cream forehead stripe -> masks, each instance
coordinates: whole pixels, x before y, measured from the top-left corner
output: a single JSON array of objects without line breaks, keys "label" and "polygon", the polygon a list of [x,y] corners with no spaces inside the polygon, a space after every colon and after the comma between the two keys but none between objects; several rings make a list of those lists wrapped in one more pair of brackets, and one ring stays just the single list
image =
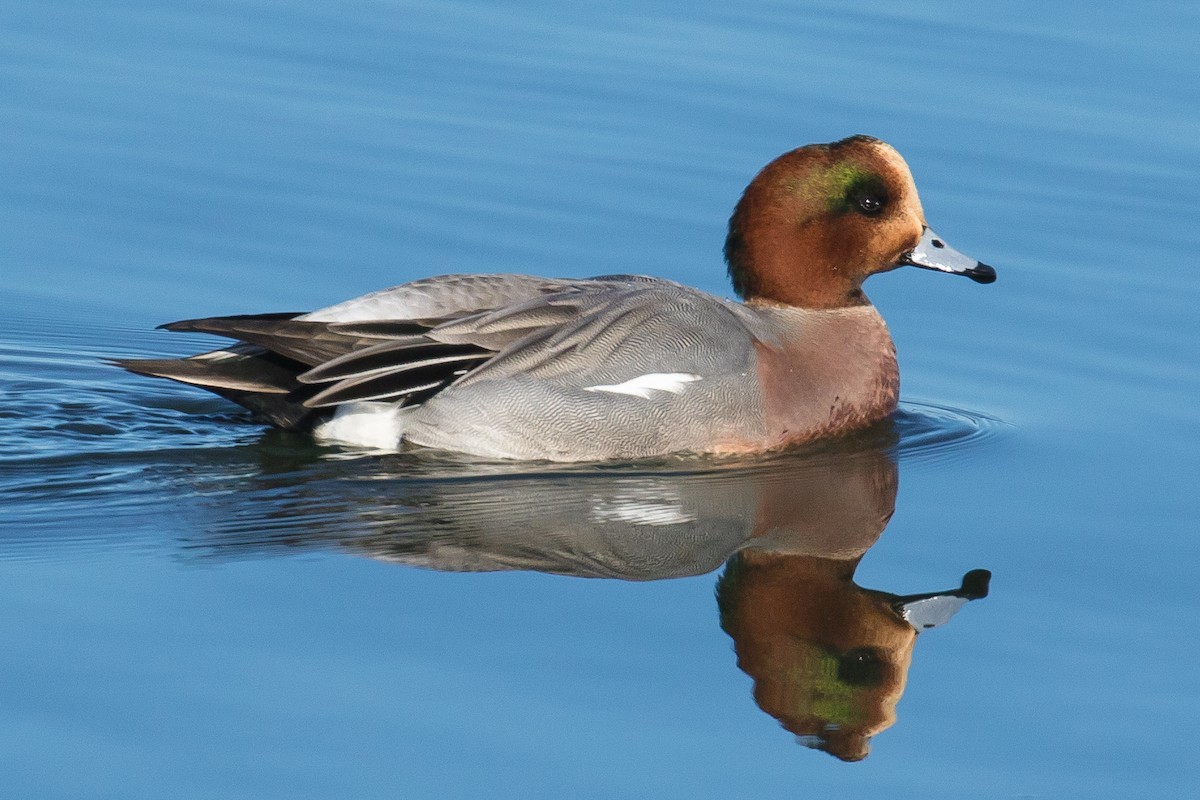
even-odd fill
[{"label": "cream forehead stripe", "polygon": [[648,373],[616,385],[600,385],[585,387],[585,391],[624,394],[649,399],[651,392],[660,391],[675,394],[682,392],[686,384],[696,381],[701,380],[700,376],[688,373]]}]

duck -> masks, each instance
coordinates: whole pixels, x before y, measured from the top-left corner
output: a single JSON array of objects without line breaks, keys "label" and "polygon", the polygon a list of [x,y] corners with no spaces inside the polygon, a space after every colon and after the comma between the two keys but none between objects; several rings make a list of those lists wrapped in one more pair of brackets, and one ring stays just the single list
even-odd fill
[{"label": "duck", "polygon": [[232,345],[184,358],[114,360],[131,372],[198,386],[248,408],[258,420],[284,429],[309,432],[324,443],[387,451],[429,448],[487,459],[570,462],[647,459],[677,454],[733,455],[781,450],[871,426],[896,411],[900,383],[895,347],[884,320],[862,291],[866,277],[908,265],[992,283],[996,270],[954,249],[928,226],[910,169],[894,147],[872,136],[856,135],[835,142],[805,145],[774,158],[749,182],[730,217],[723,253],[736,299],[723,298],[670,280],[635,274],[569,279],[516,274],[453,274],[419,279],[306,313],[275,313],[213,317],[170,322],[161,329],[212,334],[234,340]]}]

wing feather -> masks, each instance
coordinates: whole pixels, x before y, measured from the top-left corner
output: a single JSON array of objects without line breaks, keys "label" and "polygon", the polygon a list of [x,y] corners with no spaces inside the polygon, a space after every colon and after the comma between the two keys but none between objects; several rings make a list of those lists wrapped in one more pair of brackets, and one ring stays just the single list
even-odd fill
[{"label": "wing feather", "polygon": [[306,365],[314,366],[383,340],[381,336],[365,336],[354,333],[343,333],[327,323],[296,320],[294,314],[263,314],[205,318],[179,321],[160,326],[166,330],[207,333],[251,343]]},{"label": "wing feather", "polygon": [[461,353],[411,362],[403,362],[394,367],[357,374],[335,382],[305,402],[310,408],[360,400],[375,400],[387,395],[405,395],[431,388],[435,385],[447,385],[487,356],[474,353]]},{"label": "wing feather", "polygon": [[410,283],[308,314],[261,314],[183,320],[162,326],[170,330],[208,333],[239,340],[229,348],[183,359],[117,361],[125,369],[202,386],[236,401],[289,428],[309,423],[330,406],[364,400],[387,400],[407,405],[420,404],[450,386],[465,386],[479,381],[529,377],[584,388],[591,384],[619,384],[645,373],[694,371],[689,362],[702,356],[688,350],[694,343],[711,339],[727,315],[739,316],[722,300],[671,282],[635,276],[615,276],[586,280],[549,280],[517,275],[446,276]]},{"label": "wing feather", "polygon": [[492,352],[470,345],[455,345],[438,342],[421,337],[405,337],[396,341],[385,342],[340,356],[299,375],[298,380],[303,383],[322,383],[348,379],[367,374],[402,369],[405,365],[430,359],[451,357],[488,358]]},{"label": "wing feather", "polygon": [[372,371],[335,382],[305,401],[307,407],[321,407],[357,401],[403,398],[427,390],[444,388],[487,356],[474,353],[459,354],[403,363],[391,369]]}]

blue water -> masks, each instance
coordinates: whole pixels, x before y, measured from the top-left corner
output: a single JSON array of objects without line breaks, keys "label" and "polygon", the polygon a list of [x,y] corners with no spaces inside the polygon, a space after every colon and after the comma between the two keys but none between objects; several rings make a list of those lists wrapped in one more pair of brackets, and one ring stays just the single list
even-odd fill
[{"label": "blue water", "polygon": [[[0,765],[0,796],[17,798],[686,797],[822,794],[899,797],[1188,797],[1200,787],[1190,729],[1200,708],[1195,663],[1200,371],[1194,187],[1200,174],[1200,12],[1186,4],[1060,6],[1030,1],[974,10],[956,3],[633,3],[574,8],[555,3],[96,2],[0,4]],[[307,310],[405,280],[448,271],[509,271],[568,276],[642,271],[728,294],[719,252],[730,208],[754,171],[787,148],[863,132],[889,140],[911,164],[930,223],[956,247],[998,267],[992,287],[912,269],[874,277],[866,286],[896,338],[903,378],[903,411],[885,427],[813,451],[746,461],[674,461],[563,470],[483,464],[447,456],[358,457],[261,427],[218,397],[121,373],[103,359],[190,354],[212,340],[152,330],[157,323],[202,315]],[[899,701],[838,695],[864,714],[896,712],[855,764],[801,745],[756,691],[749,625],[793,612],[810,627],[783,635],[793,656],[816,636],[874,636],[883,598],[952,589],[972,568],[992,571],[991,594],[916,639]],[[763,519],[777,522],[776,550],[757,548],[749,529]],[[771,662],[803,684],[805,670],[782,657]],[[774,569],[792,577],[778,585],[748,577]],[[784,587],[756,605],[753,587]]]}]

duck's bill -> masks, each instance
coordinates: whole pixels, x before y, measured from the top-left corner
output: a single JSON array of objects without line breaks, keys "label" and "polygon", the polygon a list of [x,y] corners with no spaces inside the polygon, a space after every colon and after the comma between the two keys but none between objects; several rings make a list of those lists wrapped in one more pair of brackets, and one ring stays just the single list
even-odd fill
[{"label": "duck's bill", "polygon": [[950,620],[967,602],[986,597],[988,593],[991,574],[988,570],[978,569],[969,572],[963,576],[962,585],[957,589],[937,593],[897,596],[891,606],[918,632],[944,624]]},{"label": "duck's bill", "polygon": [[982,263],[952,248],[930,228],[925,227],[918,245],[899,259],[898,265],[908,265],[955,274],[964,275],[981,284],[995,282],[997,272],[990,266]]}]

